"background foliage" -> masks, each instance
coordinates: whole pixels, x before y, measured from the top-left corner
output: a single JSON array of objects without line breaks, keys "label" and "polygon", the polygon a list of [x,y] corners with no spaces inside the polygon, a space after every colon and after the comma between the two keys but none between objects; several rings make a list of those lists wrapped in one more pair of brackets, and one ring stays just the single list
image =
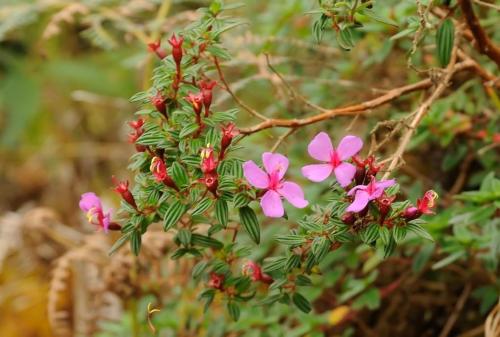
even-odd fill
[{"label": "background foliage", "polygon": [[[203,1],[86,1],[41,0],[35,1],[3,1],[0,10],[0,189],[0,290],[1,336],[52,336],[45,311],[49,302],[50,322],[58,335],[133,336],[142,335],[181,336],[308,336],[391,335],[426,336],[481,335],[486,317],[499,299],[498,260],[500,249],[499,218],[500,182],[498,178],[500,132],[499,128],[498,65],[475,49],[457,1],[378,1],[373,3],[362,1],[245,1],[243,8],[228,0],[225,14],[240,21],[222,34],[221,44],[232,58],[221,65],[233,92],[247,105],[269,118],[306,118],[325,109],[348,106],[380,96],[391,90],[429,77],[437,86],[443,68],[450,63],[452,46],[459,43],[461,63],[470,56],[480,67],[458,73],[420,121],[396,170],[401,194],[413,202],[430,188],[441,196],[436,216],[427,218],[426,230],[432,235],[433,242],[402,234],[400,245],[390,258],[366,245],[345,245],[326,256],[319,267],[321,273],[303,281],[299,288],[308,301],[292,300],[299,308],[310,302],[313,314],[304,314],[289,304],[241,306],[238,322],[233,322],[222,299],[216,296],[210,310],[203,314],[203,302],[197,299],[206,282],[192,279],[193,261],[171,261],[176,248],[174,238],[160,230],[142,238],[142,250],[138,260],[125,248],[109,258],[108,251],[119,236],[95,234],[76,208],[80,193],[90,190],[100,192],[108,206],[117,208],[120,199],[111,191],[111,176],[132,177],[125,167],[135,148],[126,142],[129,129],[126,122],[142,107],[128,98],[149,88],[158,61],[145,44],[161,37],[164,49],[170,50],[166,40],[200,18],[198,8],[211,5]],[[319,131],[326,130],[336,141],[348,132],[361,136],[388,166],[414,114],[428,96],[416,91],[363,113],[331,118],[287,133],[289,129],[271,128],[242,139],[238,157],[258,161],[261,153],[276,145],[294,162],[307,163],[307,142]],[[274,238],[289,234],[289,222],[261,217],[261,244],[240,252],[255,261],[286,250]],[[473,7],[492,43],[500,44],[499,9],[476,2]],[[288,174],[303,185],[308,198],[326,203],[329,193],[327,185],[306,184],[297,168]],[[215,89],[214,103],[223,112],[238,106],[227,91]],[[243,129],[260,121],[239,106],[236,124]],[[289,219],[299,219],[301,211],[287,208]],[[148,315],[148,305],[161,310]]]}]

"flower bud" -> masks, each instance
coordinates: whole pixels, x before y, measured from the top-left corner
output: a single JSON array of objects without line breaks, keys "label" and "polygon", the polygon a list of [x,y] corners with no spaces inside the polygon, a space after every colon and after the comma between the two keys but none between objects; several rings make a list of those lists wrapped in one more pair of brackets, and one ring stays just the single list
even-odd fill
[{"label": "flower bud", "polygon": [[164,59],[167,55],[167,54],[164,49],[160,48],[161,42],[159,41],[154,42],[148,43],[148,48],[149,50],[157,55],[159,59]]},{"label": "flower bud", "polygon": [[166,103],[167,97],[166,97],[159,91],[158,91],[155,96],[151,97],[151,102],[153,105],[157,110],[159,112],[163,115],[168,119],[167,109],[167,105]]},{"label": "flower bud", "polygon": [[182,36],[181,35],[178,39],[174,33],[171,38],[168,41],[169,43],[172,47],[172,54],[175,64],[176,62],[177,67],[180,67],[183,55],[182,45],[184,40]]},{"label": "flower bud", "polygon": [[120,194],[123,199],[124,200],[134,208],[137,209],[137,206],[134,198],[132,194],[129,189],[129,184],[128,180],[124,181],[118,181],[113,175],[112,179],[115,186],[114,191]]},{"label": "flower bud", "polygon": [[422,214],[422,213],[418,208],[413,206],[410,206],[406,208],[403,213],[403,218],[408,221],[410,221],[419,218]]},{"label": "flower bud", "polygon": [[200,84],[201,92],[203,99],[203,103],[205,110],[205,117],[209,117],[209,111],[212,101],[212,91],[217,82],[211,80],[209,81],[201,81]]},{"label": "flower bud", "polygon": [[201,152],[201,169],[203,173],[213,173],[216,171],[217,167],[217,162],[216,162],[214,157],[213,148],[208,143],[207,147],[203,148]]},{"label": "flower bud", "polygon": [[201,92],[196,94],[194,94],[190,92],[186,98],[187,101],[190,102],[193,107],[195,113],[197,117],[198,119],[201,113],[203,102],[203,96]]},{"label": "flower bud", "polygon": [[350,225],[354,223],[356,219],[354,213],[350,212],[347,212],[342,215],[341,219],[344,224]]},{"label": "flower bud", "polygon": [[256,263],[250,260],[251,261],[246,262],[242,267],[242,274],[251,278],[252,281],[257,282],[259,281],[265,283],[272,283],[273,281],[272,277],[262,272],[262,270],[260,266]]},{"label": "flower bud", "polygon": [[223,274],[219,274],[212,272],[209,279],[208,284],[209,287],[215,289],[223,291],[224,287],[223,288],[225,277]]}]

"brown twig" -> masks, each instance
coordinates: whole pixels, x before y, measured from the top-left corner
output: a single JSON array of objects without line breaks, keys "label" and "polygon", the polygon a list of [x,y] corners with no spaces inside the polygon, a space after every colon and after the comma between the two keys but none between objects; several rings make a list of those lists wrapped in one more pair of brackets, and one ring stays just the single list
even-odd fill
[{"label": "brown twig", "polygon": [[419,107],[414,113],[414,116],[407,130],[402,136],[398,147],[394,153],[390,158],[390,162],[382,179],[387,179],[391,173],[398,165],[402,159],[403,153],[405,152],[406,148],[410,141],[412,136],[420,122],[429,110],[431,106],[443,93],[446,89],[450,80],[453,76],[456,68],[455,64],[457,59],[458,33],[455,39],[455,41],[450,62],[447,67],[444,74],[436,87],[431,94]]},{"label": "brown twig", "polygon": [[472,33],[477,44],[478,50],[483,54],[487,56],[496,63],[499,68],[500,66],[500,48],[495,45],[490,39],[482,27],[477,17],[474,12],[472,4],[470,0],[459,0],[458,3],[459,4],[463,14],[466,22]]},{"label": "brown twig", "polygon": [[223,84],[225,89],[231,96],[235,101],[240,106],[254,116],[264,121],[268,121],[268,118],[264,116],[254,109],[250,107],[240,99],[234,94],[226,80],[217,57],[214,57],[214,63],[216,67],[220,80]]},{"label": "brown twig", "polygon": [[466,284],[456,304],[452,313],[449,317],[439,336],[440,337],[447,337],[449,334],[460,314],[470,293],[471,289],[471,285],[470,284]]},{"label": "brown twig", "polygon": [[[352,116],[371,111],[371,110],[394,100],[404,95],[417,91],[427,89],[433,86],[433,81],[429,78],[418,82],[389,90],[388,92],[376,98],[357,104],[340,108],[330,109],[318,114],[302,119],[267,119],[260,123],[250,127],[240,129],[240,133],[248,135],[266,129],[276,127],[294,128],[312,124],[338,116]],[[456,64],[453,68],[452,74],[465,69],[473,67],[473,61],[465,61]]]},{"label": "brown twig", "polygon": [[289,136],[297,130],[296,128],[292,128],[288,130],[288,131],[281,135],[271,149],[270,152],[275,152],[283,141]]}]

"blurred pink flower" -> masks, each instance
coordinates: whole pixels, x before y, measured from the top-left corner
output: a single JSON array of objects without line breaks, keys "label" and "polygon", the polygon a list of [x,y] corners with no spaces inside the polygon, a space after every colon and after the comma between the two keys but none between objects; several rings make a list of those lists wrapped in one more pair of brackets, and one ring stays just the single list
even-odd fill
[{"label": "blurred pink flower", "polygon": [[86,213],[89,223],[96,225],[104,229],[105,232],[107,232],[110,224],[110,212],[104,214],[101,201],[99,197],[95,193],[91,192],[86,193],[82,194],[79,204],[80,209]]},{"label": "blurred pink flower", "polygon": [[280,154],[274,154],[266,151],[262,156],[262,160],[264,165],[265,171],[260,168],[252,161],[246,161],[243,165],[244,176],[251,185],[257,188],[267,190],[263,196],[260,203],[265,215],[269,217],[281,217],[285,214],[281,198],[283,197],[294,206],[298,208],[303,208],[308,205],[308,201],[304,199],[304,194],[300,186],[295,183],[283,180],[283,178],[287,170],[289,163],[288,159],[284,156]]},{"label": "blurred pink flower", "polygon": [[359,137],[347,135],[340,142],[337,148],[333,148],[330,138],[325,132],[321,132],[313,138],[308,147],[308,153],[314,158],[325,163],[321,164],[313,164],[302,167],[302,174],[311,181],[318,182],[322,181],[328,178],[333,171],[339,184],[344,187],[350,184],[356,172],[356,167],[350,163],[344,162],[358,153],[361,149],[363,145],[362,141]]},{"label": "blurred pink flower", "polygon": [[370,201],[379,198],[383,193],[386,188],[391,186],[395,184],[395,179],[388,180],[384,180],[377,182],[374,176],[368,185],[360,185],[356,186],[349,191],[348,194],[350,196],[354,195],[354,200],[345,211],[350,212],[359,212],[363,210]]}]

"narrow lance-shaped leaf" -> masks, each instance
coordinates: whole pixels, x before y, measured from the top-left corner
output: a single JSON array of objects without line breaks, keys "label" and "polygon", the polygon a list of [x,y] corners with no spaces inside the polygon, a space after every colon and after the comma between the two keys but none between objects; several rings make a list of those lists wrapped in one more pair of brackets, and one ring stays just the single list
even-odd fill
[{"label": "narrow lance-shaped leaf", "polygon": [[446,18],[438,29],[436,37],[436,49],[437,55],[439,62],[442,67],[446,67],[450,61],[453,47],[454,43],[454,26],[453,22],[450,18]]},{"label": "narrow lance-shaped leaf", "polygon": [[240,220],[243,226],[251,238],[256,244],[260,243],[260,226],[256,215],[254,211],[249,207],[243,207],[239,209]]},{"label": "narrow lance-shaped leaf", "polygon": [[178,200],[176,200],[169,206],[165,213],[164,222],[164,230],[167,231],[173,227],[180,219],[185,212],[187,207]]}]

